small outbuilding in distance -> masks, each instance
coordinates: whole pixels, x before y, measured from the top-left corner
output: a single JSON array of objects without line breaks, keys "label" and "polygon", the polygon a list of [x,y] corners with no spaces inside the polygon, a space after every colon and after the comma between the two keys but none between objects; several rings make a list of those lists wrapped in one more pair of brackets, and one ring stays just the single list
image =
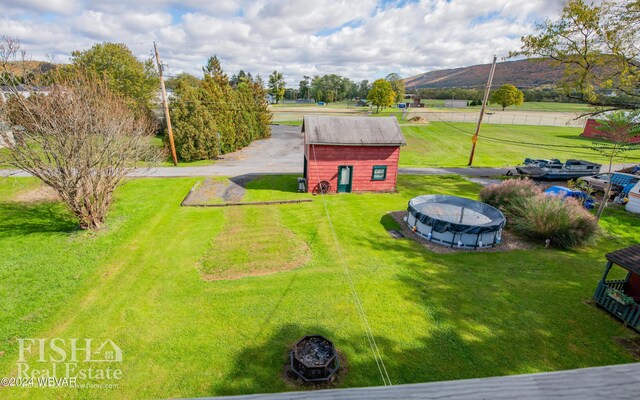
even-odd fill
[{"label": "small outbuilding in distance", "polygon": [[327,116],[304,116],[302,131],[304,138],[304,176],[309,190],[315,193],[380,192],[392,192],[396,190],[396,186],[400,149],[406,142],[396,117],[349,117]]},{"label": "small outbuilding in distance", "polygon": [[[588,118],[585,124],[585,127],[583,131],[580,136],[588,138],[592,138],[608,140],[605,138],[603,138],[604,132],[600,131],[599,128],[602,124],[598,120],[593,118]],[[640,143],[640,135],[637,135],[629,140],[629,143]],[[640,123],[640,121],[635,121]]]}]

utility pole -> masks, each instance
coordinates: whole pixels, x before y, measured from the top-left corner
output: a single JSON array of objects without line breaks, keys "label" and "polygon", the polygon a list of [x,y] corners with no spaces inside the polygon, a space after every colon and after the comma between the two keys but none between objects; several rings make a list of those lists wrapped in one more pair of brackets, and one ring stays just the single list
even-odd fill
[{"label": "utility pole", "polygon": [[157,65],[159,73],[159,77],[161,86],[161,90],[164,112],[167,123],[168,134],[171,153],[174,165],[175,167],[178,164],[176,150],[173,135],[170,117],[164,80],[163,74],[163,70],[159,54],[156,43],[154,41],[154,48]]},{"label": "utility pole", "polygon": [[486,106],[489,96],[496,65],[497,57],[494,55],[492,64],[487,84],[485,91],[482,105],[478,122],[475,134],[472,137],[472,147],[468,164],[468,166],[471,166],[473,162],[475,150],[479,135],[482,121]]}]

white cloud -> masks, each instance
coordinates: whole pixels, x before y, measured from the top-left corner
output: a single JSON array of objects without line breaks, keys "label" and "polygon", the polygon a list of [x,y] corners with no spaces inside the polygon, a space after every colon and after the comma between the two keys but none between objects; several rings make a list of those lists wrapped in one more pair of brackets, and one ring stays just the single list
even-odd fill
[{"label": "white cloud", "polygon": [[52,55],[58,60],[66,60],[73,50],[86,49],[96,42],[107,41],[126,43],[140,58],[150,57],[153,40],[158,43],[164,62],[168,64],[172,74],[183,71],[198,74],[209,56],[217,54],[229,75],[241,69],[266,76],[274,69],[284,72],[288,85],[295,86],[303,75],[337,73],[355,80],[377,78],[393,72],[408,76],[434,69],[470,65],[489,62],[493,54],[503,56],[520,46],[519,37],[534,30],[534,22],[556,14],[561,6],[561,0],[427,0],[381,4],[374,0],[318,0],[311,2],[296,0],[243,0],[221,1],[193,0],[182,1],[172,0],[112,0],[108,3],[96,0],[48,0],[4,0],[0,8],[0,29],[4,34],[21,38],[27,49],[36,57]]},{"label": "white cloud", "polygon": [[41,12],[50,12],[62,14],[71,14],[82,6],[78,0],[3,0],[4,6],[14,10],[29,11],[38,13]]}]

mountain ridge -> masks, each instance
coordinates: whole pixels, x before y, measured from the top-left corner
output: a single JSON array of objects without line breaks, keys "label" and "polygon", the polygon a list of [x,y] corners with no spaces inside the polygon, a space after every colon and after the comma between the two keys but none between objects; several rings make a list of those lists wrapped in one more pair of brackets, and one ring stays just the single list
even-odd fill
[{"label": "mountain ridge", "polygon": [[[497,63],[493,83],[494,87],[509,83],[521,89],[527,89],[549,85],[554,85],[558,83],[564,74],[563,66],[553,64],[550,60],[538,59],[526,59]],[[426,88],[480,88],[485,86],[490,70],[491,64],[481,64],[472,66],[430,71],[404,79],[407,91]]]}]

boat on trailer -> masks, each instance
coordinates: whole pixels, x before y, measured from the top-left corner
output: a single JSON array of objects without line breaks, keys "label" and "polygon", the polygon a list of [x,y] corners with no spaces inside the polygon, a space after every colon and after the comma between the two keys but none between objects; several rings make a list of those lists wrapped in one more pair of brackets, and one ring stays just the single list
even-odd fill
[{"label": "boat on trailer", "polygon": [[563,163],[557,159],[534,159],[526,158],[522,166],[515,167],[520,174],[530,177],[535,180],[545,180],[552,181],[561,180],[563,181],[596,174],[600,171],[601,164],[591,162],[582,160],[570,159]]}]

